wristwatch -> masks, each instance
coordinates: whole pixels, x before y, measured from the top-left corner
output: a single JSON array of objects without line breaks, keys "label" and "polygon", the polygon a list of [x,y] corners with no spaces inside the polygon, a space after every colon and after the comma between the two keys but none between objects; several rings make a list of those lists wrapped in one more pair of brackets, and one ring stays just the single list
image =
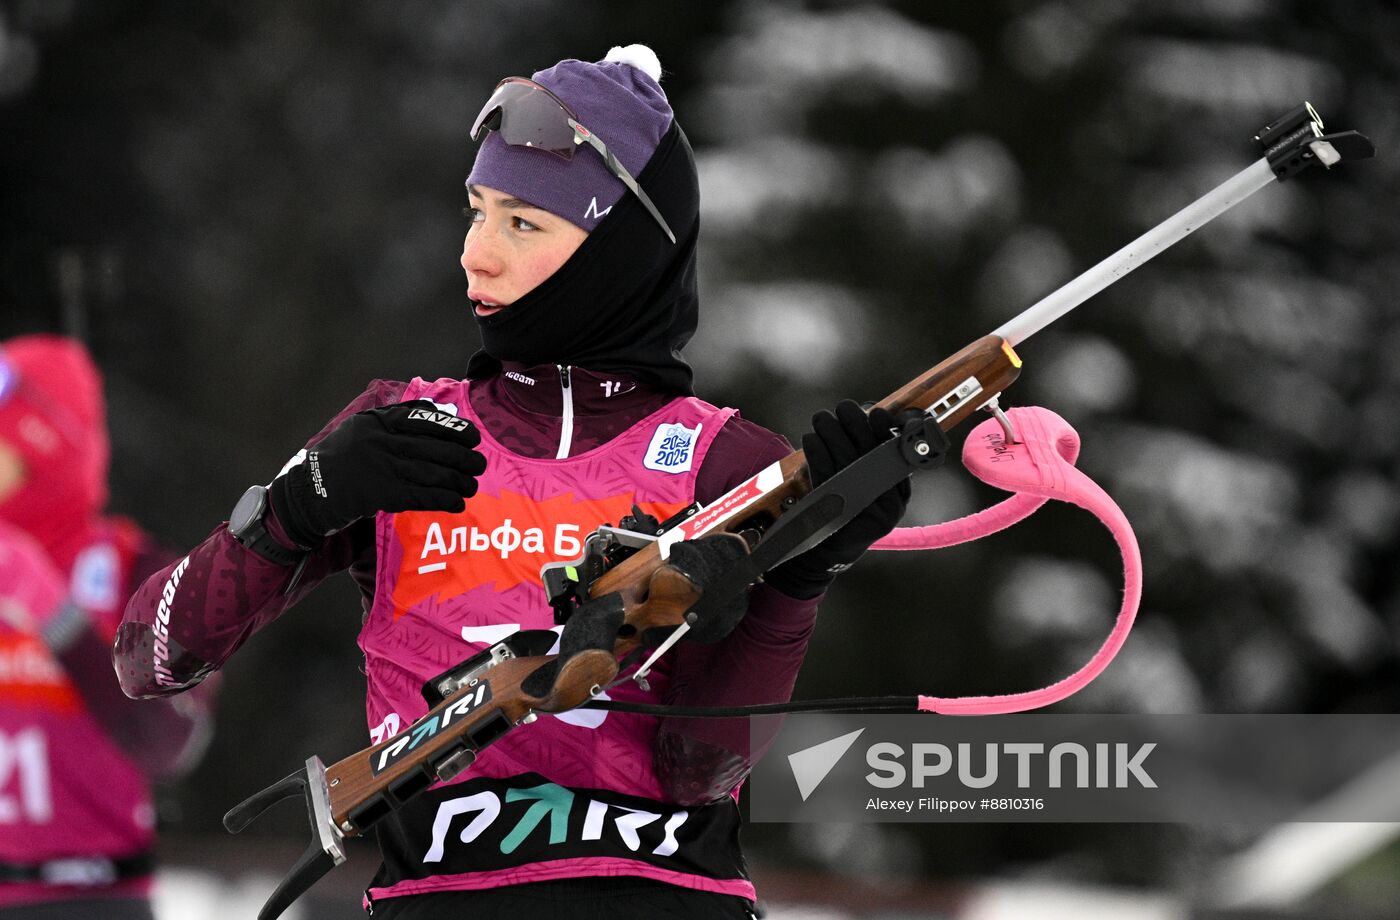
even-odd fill
[{"label": "wristwatch", "polygon": [[290,549],[277,542],[267,529],[265,519],[269,508],[268,487],[261,485],[253,485],[244,492],[229,516],[228,530],[235,539],[249,550],[278,565],[289,566],[302,560],[306,551]]}]

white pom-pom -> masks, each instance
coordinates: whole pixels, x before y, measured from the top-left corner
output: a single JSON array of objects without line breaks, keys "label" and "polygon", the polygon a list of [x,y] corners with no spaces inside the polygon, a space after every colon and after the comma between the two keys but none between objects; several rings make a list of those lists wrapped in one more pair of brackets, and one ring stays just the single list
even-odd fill
[{"label": "white pom-pom", "polygon": [[604,62],[618,62],[628,64],[641,70],[659,84],[662,76],[662,69],[657,55],[650,47],[640,44],[634,44],[626,46],[613,46],[604,59]]}]

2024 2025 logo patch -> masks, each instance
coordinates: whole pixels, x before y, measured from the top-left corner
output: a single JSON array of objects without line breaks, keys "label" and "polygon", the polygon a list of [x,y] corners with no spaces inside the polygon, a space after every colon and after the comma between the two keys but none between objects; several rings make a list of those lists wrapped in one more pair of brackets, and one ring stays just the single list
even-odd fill
[{"label": "2024 2025 logo patch", "polygon": [[661,424],[656,430],[647,449],[643,464],[647,469],[674,474],[684,473],[691,470],[700,431],[702,426],[698,423],[693,430],[680,423]]}]

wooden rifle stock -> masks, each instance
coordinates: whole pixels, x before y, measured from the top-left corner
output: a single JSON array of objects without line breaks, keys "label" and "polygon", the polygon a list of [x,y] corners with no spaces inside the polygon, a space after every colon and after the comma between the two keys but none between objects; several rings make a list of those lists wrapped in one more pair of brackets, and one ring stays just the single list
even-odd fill
[{"label": "wooden rifle stock", "polygon": [[[978,339],[875,404],[896,414],[907,409],[928,410],[937,405],[942,410],[934,413],[942,430],[948,431],[1005,390],[1019,376],[1020,360],[1004,340],[992,334]],[[627,622],[640,626],[644,619],[648,625],[676,625],[680,620],[663,619],[653,623],[653,619],[665,616],[648,610],[645,603],[650,575],[663,565],[658,545],[645,547],[603,575],[590,589],[594,597],[620,591],[628,604]],[[780,461],[783,476],[782,484],[735,515],[693,536],[702,536],[725,532],[737,533],[753,526],[755,521],[775,518],[794,502],[812,490],[803,453],[799,450]],[[976,385],[959,392],[971,380]]]}]

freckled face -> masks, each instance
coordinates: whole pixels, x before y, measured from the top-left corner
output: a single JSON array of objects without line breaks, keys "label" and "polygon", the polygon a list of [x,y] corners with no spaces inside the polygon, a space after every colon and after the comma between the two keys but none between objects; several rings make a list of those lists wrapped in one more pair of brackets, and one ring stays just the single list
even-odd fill
[{"label": "freckled face", "polygon": [[469,283],[468,295],[478,316],[487,316],[499,312],[552,276],[572,255],[587,237],[588,232],[549,212],[485,186],[469,186],[471,225],[466,236],[460,261]]}]

